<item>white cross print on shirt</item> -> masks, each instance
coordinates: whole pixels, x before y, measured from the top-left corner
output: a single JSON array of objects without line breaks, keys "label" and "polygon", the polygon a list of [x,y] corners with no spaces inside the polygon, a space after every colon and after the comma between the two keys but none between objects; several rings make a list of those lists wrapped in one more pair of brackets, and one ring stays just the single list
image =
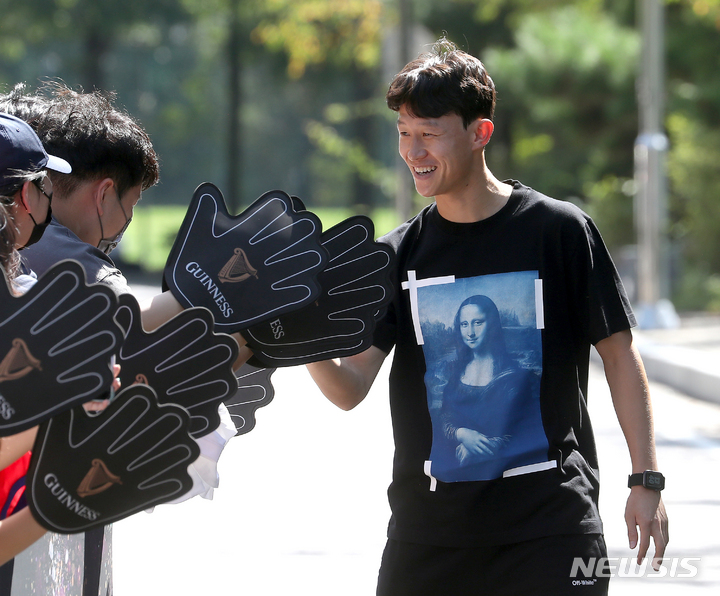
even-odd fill
[{"label": "white cross print on shirt", "polygon": [[[424,345],[424,340],[421,327],[419,315],[417,289],[423,287],[455,283],[455,275],[435,277],[419,280],[417,279],[415,270],[407,270],[408,281],[402,283],[402,289],[410,291],[409,295],[412,319],[418,345]],[[542,279],[538,278],[535,282],[536,324],[536,329],[544,329],[545,324],[544,320],[543,289]]]},{"label": "white cross print on shirt", "polygon": [[409,294],[412,318],[416,337],[417,345],[424,345],[424,340],[419,318],[417,288],[454,283],[456,277],[453,275],[439,277],[429,278],[422,280],[417,280],[415,270],[408,270],[408,281],[402,283],[402,289],[409,290]]}]

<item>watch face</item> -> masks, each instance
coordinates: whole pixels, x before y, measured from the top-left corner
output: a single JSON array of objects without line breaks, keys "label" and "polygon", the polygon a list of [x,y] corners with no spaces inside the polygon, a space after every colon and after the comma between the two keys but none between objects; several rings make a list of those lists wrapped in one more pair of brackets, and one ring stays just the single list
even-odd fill
[{"label": "watch face", "polygon": [[644,485],[647,488],[657,490],[661,490],[664,488],[665,480],[662,474],[657,472],[645,472]]}]

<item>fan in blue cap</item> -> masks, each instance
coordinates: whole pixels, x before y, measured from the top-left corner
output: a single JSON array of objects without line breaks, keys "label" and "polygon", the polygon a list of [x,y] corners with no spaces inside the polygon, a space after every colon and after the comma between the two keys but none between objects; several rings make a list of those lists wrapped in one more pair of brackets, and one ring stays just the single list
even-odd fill
[{"label": "fan in blue cap", "polygon": [[[24,210],[18,210],[17,217],[22,217],[22,211],[32,221],[33,227],[30,236],[18,247],[22,249],[33,244],[40,239],[52,216],[51,202],[52,192],[48,194],[44,188],[42,177],[43,170],[48,169],[67,174],[72,171],[70,164],[65,160],[47,153],[37,135],[27,123],[11,115],[0,113],[0,200],[8,204],[13,203],[24,206]],[[34,183],[48,201],[45,219],[38,222],[33,215],[27,197],[23,194],[16,196],[23,189],[26,182]]]},{"label": "fan in blue cap", "polygon": [[33,171],[49,169],[62,173],[72,173],[72,168],[66,160],[48,154],[36,134],[26,122],[8,114],[0,113],[0,189],[12,183],[18,172]]}]

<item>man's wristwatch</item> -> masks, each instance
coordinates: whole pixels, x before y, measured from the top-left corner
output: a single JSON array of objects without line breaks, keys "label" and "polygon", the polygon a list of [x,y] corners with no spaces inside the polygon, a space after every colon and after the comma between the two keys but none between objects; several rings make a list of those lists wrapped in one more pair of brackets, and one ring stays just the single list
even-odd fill
[{"label": "man's wristwatch", "polygon": [[629,475],[628,480],[628,488],[635,486],[641,485],[646,488],[657,491],[662,491],[665,487],[665,478],[662,473],[656,471],[646,470],[646,471]]}]

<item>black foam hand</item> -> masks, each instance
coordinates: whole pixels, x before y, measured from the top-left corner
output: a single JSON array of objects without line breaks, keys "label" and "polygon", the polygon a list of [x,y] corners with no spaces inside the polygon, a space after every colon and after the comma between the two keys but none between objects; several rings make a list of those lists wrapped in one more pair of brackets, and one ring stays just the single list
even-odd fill
[{"label": "black foam hand", "polygon": [[192,308],[183,311],[154,331],[147,333],[142,327],[138,303],[133,296],[126,294],[119,297],[120,304],[115,319],[124,332],[124,340],[116,359],[121,368],[121,378],[125,386],[131,383],[142,383],[150,386],[157,394],[159,403],[175,403],[185,408],[191,416],[190,433],[195,439],[210,433],[220,425],[218,405],[236,390],[237,384],[232,367],[238,355],[238,344],[230,335],[213,333],[213,316],[206,308]]},{"label": "black foam hand", "polygon": [[64,412],[44,423],[39,428],[27,477],[29,505],[36,520],[49,531],[69,534],[81,532],[125,518],[137,512],[171,500],[189,491],[193,483],[186,469],[200,454],[199,448],[188,432],[189,416],[183,408],[175,405],[159,406],[153,391],[145,385],[134,385],[121,391],[107,409],[95,417],[88,416],[81,406]]},{"label": "black foam hand", "polygon": [[322,235],[321,240],[330,257],[329,264],[318,277],[323,291],[315,303],[301,310],[288,313],[243,331],[243,335],[254,352],[254,361],[266,366],[291,366],[358,353],[370,346],[377,316],[393,298],[391,274],[395,256],[390,246],[373,241],[374,228],[371,220],[363,216],[354,216],[333,227]]},{"label": "black foam hand", "polygon": [[255,412],[258,408],[263,407],[271,402],[274,396],[274,390],[270,378],[276,369],[259,367],[246,363],[236,371],[237,383],[237,390],[230,396],[224,400],[226,406],[237,431],[236,435],[246,434],[255,427]]},{"label": "black foam hand", "polygon": [[238,216],[230,216],[221,193],[213,184],[205,183],[196,190],[165,267],[164,282],[175,298],[184,306],[205,306],[214,315],[216,330],[234,332],[312,303],[320,293],[316,275],[327,265],[327,255],[320,243],[321,223],[315,215],[306,211],[296,212],[291,197],[281,191],[267,192]]},{"label": "black foam hand", "polygon": [[61,411],[98,397],[109,390],[114,377],[110,364],[111,356],[121,342],[121,332],[112,318],[118,301],[110,288],[99,285],[86,286],[83,268],[76,261],[62,261],[49,270],[24,295],[16,297],[11,294],[7,284],[0,280],[0,394],[0,437],[14,434],[36,425]]}]

